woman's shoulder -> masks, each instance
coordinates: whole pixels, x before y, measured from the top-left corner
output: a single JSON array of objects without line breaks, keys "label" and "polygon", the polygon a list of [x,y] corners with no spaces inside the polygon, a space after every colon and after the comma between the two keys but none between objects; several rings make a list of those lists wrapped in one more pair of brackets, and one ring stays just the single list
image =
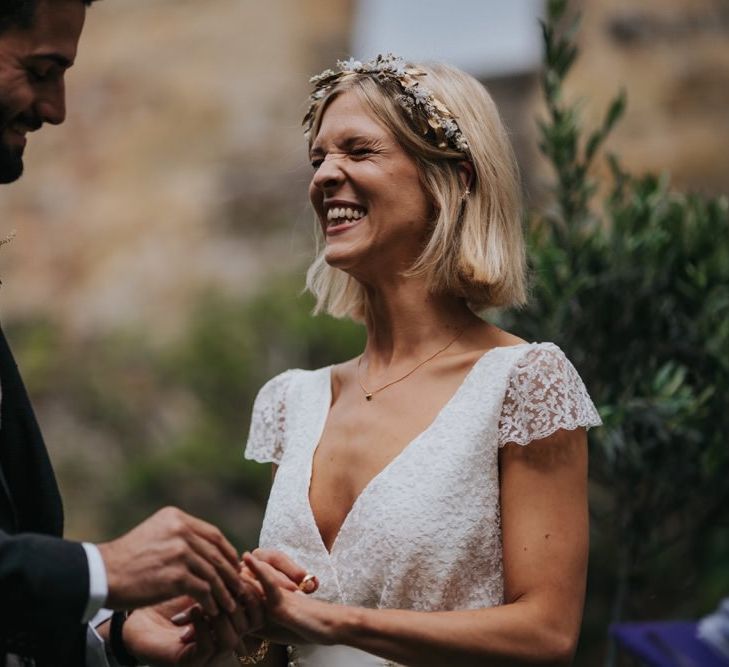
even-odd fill
[{"label": "woman's shoulder", "polygon": [[280,398],[287,393],[292,384],[305,383],[315,381],[328,374],[331,367],[327,366],[316,369],[310,370],[298,368],[288,369],[274,376],[265,382],[258,393],[257,401],[272,398]]},{"label": "woman's shoulder", "polygon": [[513,356],[509,361],[510,368],[503,401],[500,428],[502,432],[501,443],[514,442],[522,444],[547,436],[559,428],[573,429],[579,426],[590,427],[602,424],[598,413],[578,372],[558,345],[551,342],[522,343],[508,350]]},{"label": "woman's shoulder", "polygon": [[316,389],[311,382],[319,382],[325,392],[328,367],[314,370],[290,369],[278,374],[267,381],[258,392],[253,407],[248,440],[245,451],[245,457],[260,462],[272,462],[278,465],[283,455],[286,440],[287,424],[291,410],[290,403],[297,404],[296,393],[299,386],[299,395],[311,397]]}]

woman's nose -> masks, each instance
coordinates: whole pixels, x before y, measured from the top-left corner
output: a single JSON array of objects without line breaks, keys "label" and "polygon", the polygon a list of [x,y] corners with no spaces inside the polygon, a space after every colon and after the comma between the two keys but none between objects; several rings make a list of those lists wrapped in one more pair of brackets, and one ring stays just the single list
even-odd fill
[{"label": "woman's nose", "polygon": [[341,156],[333,154],[328,154],[321,162],[316,171],[312,180],[312,184],[318,189],[322,191],[326,191],[336,188],[345,180],[345,175],[341,167]]}]

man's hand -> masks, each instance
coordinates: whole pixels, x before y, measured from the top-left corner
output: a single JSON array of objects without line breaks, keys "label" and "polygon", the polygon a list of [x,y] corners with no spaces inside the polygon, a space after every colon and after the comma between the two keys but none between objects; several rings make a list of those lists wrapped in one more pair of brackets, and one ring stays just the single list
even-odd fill
[{"label": "man's hand", "polygon": [[217,628],[207,622],[197,606],[193,607],[189,626],[183,629],[173,624],[169,619],[184,609],[188,609],[193,600],[184,597],[150,607],[136,610],[129,617],[123,626],[123,637],[126,650],[143,663],[152,667],[170,667],[174,666],[195,667],[207,667],[219,662],[221,658],[230,656],[238,641],[237,634],[220,633],[220,623],[227,615],[221,614],[215,620]]},{"label": "man's hand", "polygon": [[98,545],[105,564],[109,590],[106,606],[112,609],[129,609],[148,606],[183,595],[188,595],[200,604],[208,615],[216,616],[221,608],[232,614],[236,608],[236,600],[244,591],[240,579],[237,552],[218,529],[175,508],[170,507],[161,510],[117,540]]}]

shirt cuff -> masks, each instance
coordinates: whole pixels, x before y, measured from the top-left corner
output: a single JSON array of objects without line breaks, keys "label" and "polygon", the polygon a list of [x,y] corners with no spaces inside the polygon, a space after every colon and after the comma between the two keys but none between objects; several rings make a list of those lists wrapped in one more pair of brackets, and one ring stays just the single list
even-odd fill
[{"label": "shirt cuff", "polygon": [[87,627],[86,648],[85,653],[86,663],[86,667],[110,667],[116,664],[108,659],[106,648],[103,640],[96,631],[94,626],[90,624]]},{"label": "shirt cuff", "polygon": [[108,593],[108,587],[105,564],[97,546],[90,543],[83,543],[82,545],[86,552],[89,570],[89,595],[87,604],[82,619],[82,623],[88,623],[105,604]]}]

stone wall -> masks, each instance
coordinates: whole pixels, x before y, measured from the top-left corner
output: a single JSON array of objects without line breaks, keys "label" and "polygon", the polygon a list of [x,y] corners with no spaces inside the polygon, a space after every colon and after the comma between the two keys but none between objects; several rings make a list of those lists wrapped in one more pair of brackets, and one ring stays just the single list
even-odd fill
[{"label": "stone wall", "polygon": [[725,0],[654,0],[637,3],[631,0],[582,0],[581,57],[570,80],[571,94],[584,98],[585,117],[595,123],[614,93],[624,86],[628,96],[627,112],[609,145],[633,171],[668,171],[676,188],[715,194],[729,191],[729,3]]},{"label": "stone wall", "polygon": [[50,316],[73,337],[126,323],[143,324],[160,333],[172,333],[200,289],[210,285],[242,294],[251,290],[267,268],[289,266],[310,252],[309,215],[304,204],[309,168],[300,127],[310,75],[346,53],[351,7],[343,0],[207,0],[109,0],[94,5],[89,11],[76,66],[68,73],[68,122],[30,136],[24,179],[0,192],[0,237],[17,229],[17,238],[0,252],[0,304],[4,319]]},{"label": "stone wall", "polygon": [[[17,229],[16,241],[0,249],[0,306],[4,320],[48,315],[72,337],[131,323],[144,326],[157,335],[173,335],[202,287],[213,286],[239,294],[250,293],[268,271],[302,264],[311,253],[310,217],[305,194],[310,173],[299,125],[308,88],[307,77],[348,53],[353,7],[353,0],[207,0],[107,0],[91,7],[76,67],[68,75],[69,110],[67,123],[30,137],[23,181],[0,190],[0,237]],[[729,4],[726,0],[582,0],[581,57],[569,82],[569,94],[584,99],[584,118],[593,124],[622,85],[628,92],[628,110],[609,145],[632,170],[668,170],[676,187],[715,193],[726,191],[729,172]],[[537,76],[490,82],[513,132],[530,192],[549,175],[538,167],[534,118],[538,111]]]}]

